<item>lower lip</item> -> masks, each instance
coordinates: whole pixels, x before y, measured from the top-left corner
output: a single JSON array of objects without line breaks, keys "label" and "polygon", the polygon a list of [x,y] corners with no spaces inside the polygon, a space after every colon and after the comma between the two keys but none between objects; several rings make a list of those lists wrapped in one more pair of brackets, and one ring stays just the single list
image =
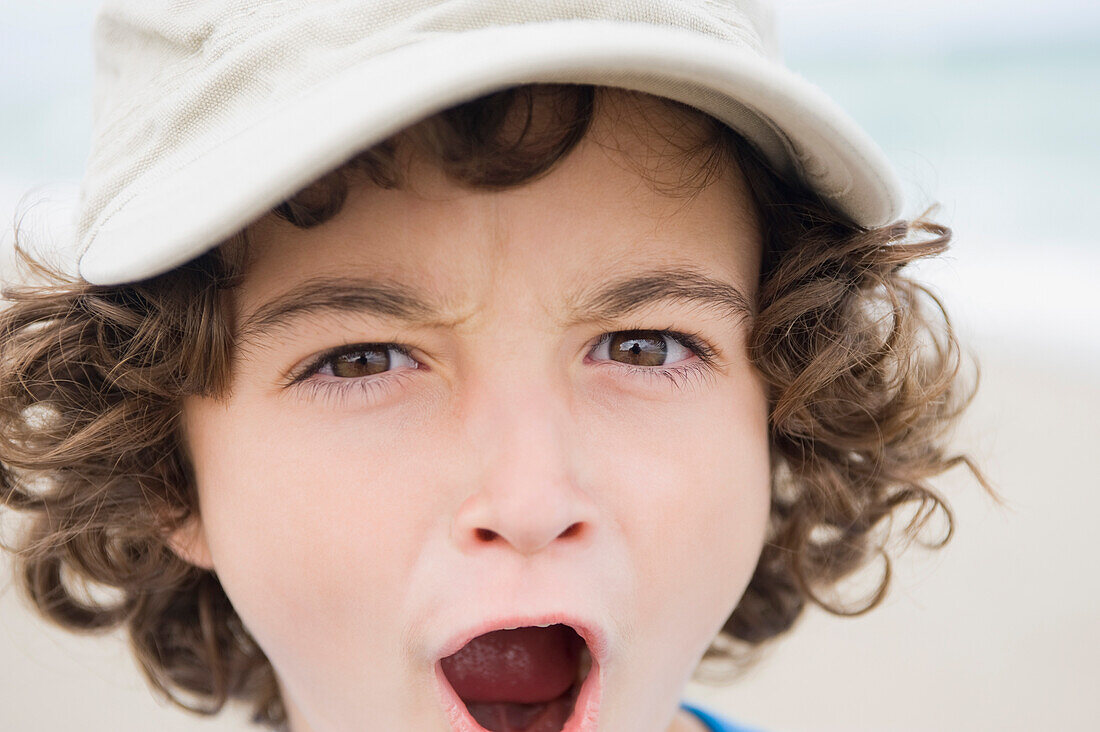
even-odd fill
[{"label": "lower lip", "polygon": [[[602,686],[600,668],[594,658],[591,667],[582,685],[572,713],[563,728],[561,732],[596,732],[598,725]],[[441,662],[437,661],[435,665],[436,684],[442,704],[453,732],[489,732],[470,715],[465,705],[455,692],[443,673]]]}]

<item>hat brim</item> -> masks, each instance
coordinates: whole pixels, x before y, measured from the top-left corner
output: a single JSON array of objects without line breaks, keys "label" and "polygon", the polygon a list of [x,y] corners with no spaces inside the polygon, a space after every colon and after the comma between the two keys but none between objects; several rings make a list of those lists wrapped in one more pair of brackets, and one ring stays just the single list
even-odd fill
[{"label": "hat brim", "polygon": [[132,184],[123,203],[107,208],[86,234],[78,272],[89,284],[110,285],[135,281],[166,272],[212,248],[354,154],[443,109],[508,86],[537,82],[583,83],[632,89],[670,98],[694,106],[724,122],[755,143],[782,175],[797,175],[861,227],[888,225],[899,216],[905,198],[893,168],[875,142],[824,92],[790,70],[752,50],[683,30],[623,22],[573,20],[501,27],[431,37],[355,64],[165,175]]}]

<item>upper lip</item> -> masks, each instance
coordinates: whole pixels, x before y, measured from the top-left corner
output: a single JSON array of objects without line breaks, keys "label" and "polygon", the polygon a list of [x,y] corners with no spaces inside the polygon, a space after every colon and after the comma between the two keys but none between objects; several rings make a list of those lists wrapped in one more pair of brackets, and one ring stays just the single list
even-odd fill
[{"label": "upper lip", "polygon": [[530,615],[497,617],[481,621],[453,635],[439,651],[436,656],[437,660],[447,657],[457,652],[474,638],[493,631],[502,629],[544,625],[563,624],[570,626],[583,638],[595,663],[602,666],[607,648],[607,633],[598,623],[569,612],[562,611]]}]

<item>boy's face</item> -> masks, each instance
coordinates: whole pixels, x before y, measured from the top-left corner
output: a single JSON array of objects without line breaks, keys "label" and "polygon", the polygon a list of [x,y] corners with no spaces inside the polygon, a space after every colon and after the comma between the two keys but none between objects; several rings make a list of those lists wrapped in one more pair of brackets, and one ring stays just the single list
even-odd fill
[{"label": "boy's face", "polygon": [[[689,729],[682,714],[673,719],[685,682],[747,587],[762,546],[769,509],[768,417],[764,386],[745,352],[749,321],[736,316],[736,291],[753,303],[760,261],[760,235],[741,173],[730,169],[693,199],[656,193],[630,164],[661,165],[661,180],[675,182],[666,136],[685,133],[673,113],[655,105],[598,118],[580,146],[545,178],[501,193],[473,192],[451,185],[434,169],[414,159],[412,192],[355,185],[337,218],[305,231],[269,216],[253,228],[255,259],[235,298],[241,344],[228,399],[192,398],[184,404],[184,426],[198,481],[202,521],[173,538],[179,553],[216,572],[229,598],[276,669],[294,732],[451,729],[437,695],[435,667],[443,647],[461,631],[493,618],[562,611],[602,626],[609,644],[601,669],[601,731]],[[381,281],[443,309],[423,323],[402,320],[395,312],[425,313],[369,289]],[[662,329],[693,335],[715,352],[712,366],[678,338],[651,334]],[[599,297],[605,288],[665,267],[694,272],[636,282]],[[647,302],[629,313],[625,304],[637,297]]]}]

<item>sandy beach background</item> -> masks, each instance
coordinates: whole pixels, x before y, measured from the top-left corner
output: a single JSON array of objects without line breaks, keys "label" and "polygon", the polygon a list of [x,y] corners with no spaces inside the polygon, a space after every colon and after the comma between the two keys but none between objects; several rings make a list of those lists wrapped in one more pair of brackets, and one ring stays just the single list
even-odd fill
[{"label": "sandy beach background", "polygon": [[[1096,525],[1100,502],[1096,444],[1100,437],[1100,312],[1095,296],[1100,242],[1091,214],[1100,198],[1095,171],[1100,168],[1100,103],[1094,85],[1100,74],[1100,13],[1075,2],[964,4],[948,15],[945,2],[925,2],[920,9],[879,2],[790,2],[779,5],[787,63],[830,93],[877,139],[897,166],[910,194],[909,216],[940,201],[940,219],[957,234],[949,255],[914,268],[944,300],[962,339],[982,366],[979,394],[955,436],[956,449],[975,458],[1010,505],[995,506],[962,466],[934,481],[955,511],[956,535],[946,549],[933,553],[914,545],[895,565],[890,593],[883,605],[862,617],[838,618],[812,607],[758,667],[727,689],[689,683],[683,697],[766,732],[1096,730],[1099,723],[1100,563]],[[0,31],[0,252],[11,246],[11,212],[26,210],[64,236],[56,217],[72,202],[88,145],[90,72],[87,39],[94,2],[43,0],[6,9]],[[0,556],[0,730],[16,732],[159,730],[177,732],[249,730],[243,709],[234,708],[212,721],[191,717],[154,698],[135,668],[122,636],[76,638],[46,625],[30,613],[9,581],[7,559]],[[871,566],[863,583],[875,581],[882,567]]]}]

